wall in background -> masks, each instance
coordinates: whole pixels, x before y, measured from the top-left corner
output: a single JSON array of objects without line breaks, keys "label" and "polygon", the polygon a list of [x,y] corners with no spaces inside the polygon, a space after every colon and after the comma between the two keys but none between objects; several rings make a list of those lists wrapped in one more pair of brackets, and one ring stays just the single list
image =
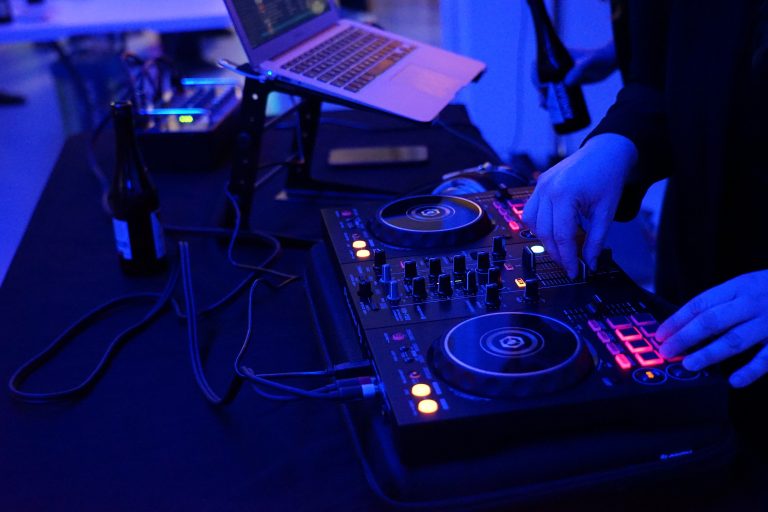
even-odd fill
[{"label": "wall in background", "polygon": [[[540,166],[553,154],[556,142],[547,113],[539,107],[539,96],[532,83],[535,55],[535,36],[527,3],[523,0],[441,0],[443,47],[477,58],[487,63],[488,70],[481,80],[462,91],[459,101],[467,104],[474,122],[481,127],[486,138],[504,159],[514,152],[528,152]],[[590,48],[602,46],[611,39],[610,4],[605,0],[564,1],[560,0],[560,35],[567,47]],[[613,101],[621,83],[617,72],[601,84],[584,86],[584,90],[593,123],[598,122]],[[586,129],[562,138],[569,153],[575,150],[590,129]]]}]

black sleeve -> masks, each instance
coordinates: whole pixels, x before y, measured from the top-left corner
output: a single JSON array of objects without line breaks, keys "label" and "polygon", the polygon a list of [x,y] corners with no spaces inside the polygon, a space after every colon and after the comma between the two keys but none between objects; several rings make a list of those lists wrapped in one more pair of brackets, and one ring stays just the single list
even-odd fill
[{"label": "black sleeve", "polygon": [[639,155],[638,164],[631,174],[624,190],[616,216],[616,220],[629,220],[637,214],[642,199],[650,184],[669,175],[670,152],[664,98],[665,72],[667,63],[666,46],[668,4],[666,0],[637,0],[628,2],[629,32],[630,37],[628,74],[625,85],[620,91],[615,102],[598,125],[587,137],[584,142],[598,134],[613,133],[627,137],[636,145]]}]

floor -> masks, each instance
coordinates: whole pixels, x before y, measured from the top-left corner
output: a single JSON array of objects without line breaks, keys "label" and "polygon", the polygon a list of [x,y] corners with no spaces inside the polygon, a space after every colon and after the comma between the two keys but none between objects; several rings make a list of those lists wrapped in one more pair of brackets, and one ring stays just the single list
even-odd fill
[{"label": "floor", "polygon": [[[66,90],[59,90],[50,69],[56,61],[56,56],[52,49],[25,44],[11,45],[0,45],[0,68],[3,72],[0,88],[2,92],[23,94],[27,101],[23,106],[0,106],[0,283],[2,282],[50,172],[66,137],[76,124],[72,118],[73,114]],[[362,17],[375,21],[383,27],[426,42],[439,45],[441,40],[439,0],[369,0],[372,12]],[[648,288],[652,280],[652,250],[639,251],[625,241],[652,237],[652,231],[641,219],[628,225],[615,227],[611,232],[610,241],[620,262],[635,279]],[[245,59],[235,37],[223,38],[219,37],[208,41],[204,54],[212,61],[221,56],[240,62]],[[152,44],[154,40],[152,35],[140,35],[133,38],[134,44],[143,45]],[[651,239],[645,248],[652,247]]]}]

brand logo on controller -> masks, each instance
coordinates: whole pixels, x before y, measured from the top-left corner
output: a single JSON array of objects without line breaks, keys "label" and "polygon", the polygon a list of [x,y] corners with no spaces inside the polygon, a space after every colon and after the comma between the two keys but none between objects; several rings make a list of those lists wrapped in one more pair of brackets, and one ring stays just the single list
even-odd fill
[{"label": "brand logo on controller", "polygon": [[423,222],[450,218],[457,214],[456,213],[455,209],[447,205],[441,205],[423,204],[410,208],[406,213],[407,217],[413,220]]},{"label": "brand logo on controller", "polygon": [[499,340],[499,344],[504,348],[511,349],[519,349],[524,346],[525,342],[521,337],[517,336],[513,336],[509,335]]},{"label": "brand logo on controller", "polygon": [[497,328],[487,332],[480,337],[479,342],[482,349],[489,354],[497,357],[508,358],[518,358],[530,356],[540,351],[544,346],[544,339],[539,333],[533,330],[521,327],[510,327]]}]

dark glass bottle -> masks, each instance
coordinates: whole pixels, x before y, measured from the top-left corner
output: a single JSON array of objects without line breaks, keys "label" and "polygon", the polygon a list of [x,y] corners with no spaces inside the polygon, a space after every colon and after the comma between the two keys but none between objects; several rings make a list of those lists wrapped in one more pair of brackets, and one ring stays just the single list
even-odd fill
[{"label": "dark glass bottle", "polygon": [[559,134],[570,133],[587,127],[591,122],[581,88],[579,85],[566,86],[564,82],[565,77],[574,64],[573,59],[557,35],[545,7],[543,0],[527,0],[532,16],[536,34],[537,48],[537,58],[536,63],[539,82],[546,88],[546,106],[551,118],[555,132]]},{"label": "dark glass bottle", "polygon": [[133,107],[130,102],[113,102],[111,108],[116,140],[116,167],[108,198],[109,205],[112,211],[114,233],[121,266],[126,273],[134,275],[150,274],[161,271],[167,267],[165,244],[163,230],[158,218],[159,198],[155,187],[144,164],[138,148],[134,132]]},{"label": "dark glass bottle", "polygon": [[0,0],[0,23],[10,23],[13,19],[10,0]]}]

